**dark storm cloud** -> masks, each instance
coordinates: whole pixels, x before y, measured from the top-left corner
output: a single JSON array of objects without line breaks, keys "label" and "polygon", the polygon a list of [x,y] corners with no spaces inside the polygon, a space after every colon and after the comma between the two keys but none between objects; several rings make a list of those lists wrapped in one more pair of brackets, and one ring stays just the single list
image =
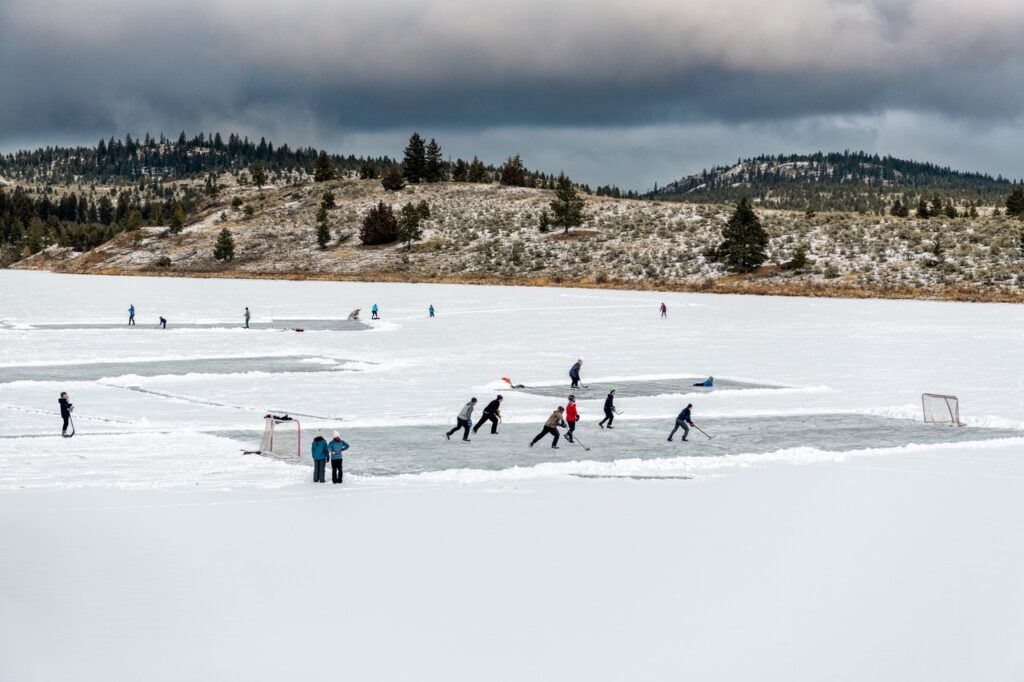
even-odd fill
[{"label": "dark storm cloud", "polygon": [[896,110],[996,125],[1018,118],[1024,104],[1024,71],[1017,27],[1024,25],[1024,6],[1007,0],[981,0],[968,4],[952,0],[693,0],[689,1],[524,0],[502,5],[465,0],[368,2],[254,1],[5,0],[0,6],[0,144],[7,148],[26,140],[67,139],[126,132],[231,129],[272,134],[282,140],[304,143],[383,131],[441,127],[464,134],[498,128],[637,129],[653,126],[767,126],[825,116],[868,116]]}]

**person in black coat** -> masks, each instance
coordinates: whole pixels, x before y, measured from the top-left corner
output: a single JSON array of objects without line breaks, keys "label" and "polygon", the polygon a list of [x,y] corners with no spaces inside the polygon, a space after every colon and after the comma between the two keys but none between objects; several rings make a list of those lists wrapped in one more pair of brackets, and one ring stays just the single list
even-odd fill
[{"label": "person in black coat", "polygon": [[613,389],[609,391],[604,404],[604,410],[605,418],[599,422],[599,427],[604,428],[606,424],[609,429],[613,428],[612,424],[614,419],[614,415],[616,411],[614,405],[615,390]]},{"label": "person in black coat", "polygon": [[500,411],[500,407],[503,397],[499,394],[495,400],[491,401],[483,410],[481,417],[473,429],[473,434],[477,433],[481,426],[487,421],[491,421],[491,434],[496,434],[499,421],[501,417]]},{"label": "person in black coat", "polygon": [[68,437],[67,431],[71,415],[74,408],[72,403],[70,402],[68,394],[65,392],[61,392],[59,399],[60,413],[63,421],[62,432],[62,436]]}]

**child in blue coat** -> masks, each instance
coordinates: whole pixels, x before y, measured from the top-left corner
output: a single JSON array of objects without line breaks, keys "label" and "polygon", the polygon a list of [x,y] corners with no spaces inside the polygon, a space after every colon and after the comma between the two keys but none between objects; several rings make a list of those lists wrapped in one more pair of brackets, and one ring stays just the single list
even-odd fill
[{"label": "child in blue coat", "polygon": [[325,476],[326,464],[329,457],[329,450],[328,445],[322,434],[318,432],[311,445],[311,454],[314,466],[314,482],[325,482]]},{"label": "child in blue coat", "polygon": [[346,441],[342,440],[338,432],[334,430],[332,440],[328,443],[328,447],[332,468],[332,483],[337,484],[342,483],[343,477],[343,452],[347,450],[350,446]]}]

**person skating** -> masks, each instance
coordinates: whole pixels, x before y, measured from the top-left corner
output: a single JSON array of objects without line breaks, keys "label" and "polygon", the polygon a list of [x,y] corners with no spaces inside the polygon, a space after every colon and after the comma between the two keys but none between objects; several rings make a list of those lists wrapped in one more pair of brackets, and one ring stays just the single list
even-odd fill
[{"label": "person skating", "polygon": [[603,409],[605,416],[599,423],[599,427],[604,428],[613,429],[612,425],[616,411],[614,405],[615,389],[611,389],[606,398]]},{"label": "person skating", "polygon": [[566,422],[563,419],[564,408],[560,406],[548,417],[542,430],[530,443],[531,448],[546,435],[550,433],[553,437],[553,441],[551,446],[554,450],[558,448],[559,433],[557,429],[558,426],[566,426]]},{"label": "person skating", "polygon": [[430,319],[435,317],[435,309],[433,305],[431,304],[428,309]]},{"label": "person skating", "polygon": [[667,317],[667,307],[666,305],[663,301],[660,306],[660,311],[662,319]]},{"label": "person skating", "polygon": [[681,440],[686,441],[688,440],[689,426],[694,426],[691,417],[692,404],[688,404],[678,415],[674,427],[667,440],[672,441],[674,435],[679,428],[681,428],[685,431]]},{"label": "person skating", "polygon": [[379,310],[378,305],[374,302],[371,309],[371,319],[375,320],[379,319]]},{"label": "person skating", "polygon": [[446,433],[446,438],[450,440],[451,436],[460,429],[464,429],[463,441],[469,442],[469,434],[472,423],[472,414],[478,401],[476,397],[472,397],[470,401],[465,404],[457,416],[457,425]]},{"label": "person skating", "polygon": [[714,387],[714,379],[711,375],[706,380],[693,384],[693,386],[698,387],[705,387],[710,388]]},{"label": "person skating", "polygon": [[318,432],[311,445],[311,454],[314,466],[314,483],[321,483],[325,482],[325,473],[327,460],[329,456],[329,450],[327,442],[323,436],[322,432]]},{"label": "person skating", "polygon": [[68,394],[65,392],[61,392],[59,399],[59,404],[61,417],[63,421],[62,430],[62,437],[69,437],[67,431],[72,412],[74,408],[73,404],[70,402]]},{"label": "person skating", "polygon": [[580,419],[574,395],[569,395],[567,405],[565,409],[565,418],[568,428],[565,438],[568,442],[573,443],[576,424]]},{"label": "person skating", "polygon": [[251,316],[249,308],[246,305],[244,312],[244,328],[249,330],[250,326],[249,325]]},{"label": "person skating", "polygon": [[342,440],[338,432],[334,431],[332,435],[332,439],[328,444],[328,449],[332,470],[332,484],[339,484],[343,482],[343,454],[350,446],[346,441]]},{"label": "person skating", "polygon": [[477,433],[482,425],[487,421],[491,421],[491,434],[497,434],[497,429],[499,421],[501,417],[500,411],[500,407],[504,397],[498,394],[497,397],[485,406],[480,419],[473,429],[473,434]]},{"label": "person skating", "polygon": [[167,320],[163,316],[159,316],[159,324],[160,328],[165,329],[167,328]]},{"label": "person skating", "polygon": [[135,326],[135,308],[133,304],[130,304],[129,311],[129,315],[128,326]]},{"label": "person skating", "polygon": [[571,368],[569,372],[570,379],[572,380],[571,387],[575,389],[580,387],[580,372],[583,361],[580,357],[575,364]]}]

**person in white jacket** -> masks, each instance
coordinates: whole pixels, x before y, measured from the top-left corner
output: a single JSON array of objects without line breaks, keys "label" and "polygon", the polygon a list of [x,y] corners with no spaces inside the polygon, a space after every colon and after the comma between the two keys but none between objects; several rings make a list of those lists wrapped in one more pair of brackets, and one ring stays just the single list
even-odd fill
[{"label": "person in white jacket", "polygon": [[464,430],[463,441],[469,442],[469,434],[472,423],[472,414],[477,403],[477,398],[473,397],[470,401],[465,404],[457,416],[457,425],[446,433],[446,437],[449,441],[451,436],[460,429]]}]

